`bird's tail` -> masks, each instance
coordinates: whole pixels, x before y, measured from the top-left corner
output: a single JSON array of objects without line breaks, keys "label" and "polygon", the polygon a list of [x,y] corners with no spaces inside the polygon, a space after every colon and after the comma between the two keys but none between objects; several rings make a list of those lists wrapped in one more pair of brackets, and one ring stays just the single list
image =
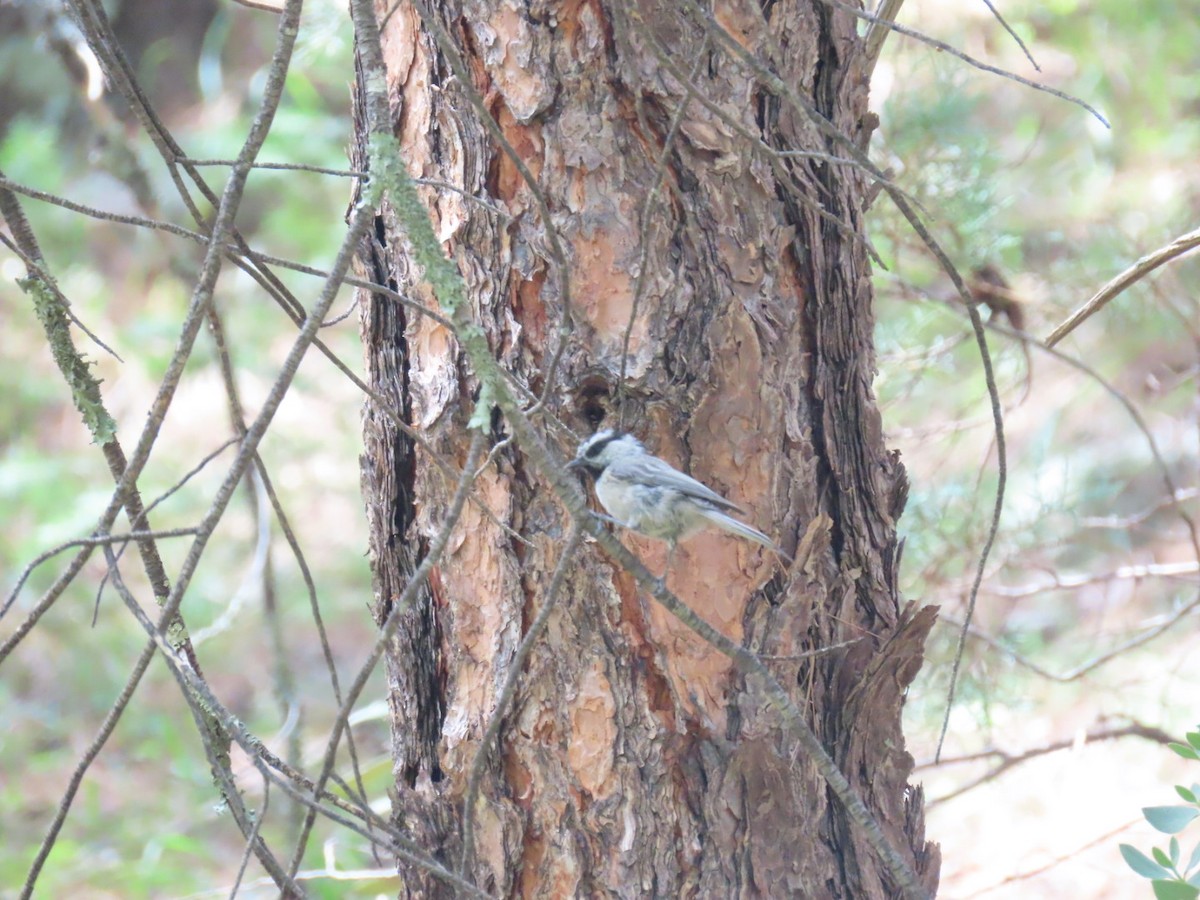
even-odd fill
[{"label": "bird's tail", "polygon": [[702,513],[707,520],[715,526],[723,530],[759,544],[775,552],[785,559],[789,557],[768,536],[754,528],[716,509],[705,509]]}]

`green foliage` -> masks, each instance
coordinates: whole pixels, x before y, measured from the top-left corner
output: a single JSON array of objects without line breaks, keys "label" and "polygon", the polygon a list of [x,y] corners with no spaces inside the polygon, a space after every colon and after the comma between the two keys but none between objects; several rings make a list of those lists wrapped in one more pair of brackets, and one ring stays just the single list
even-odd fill
[{"label": "green foliage", "polygon": [[[1174,836],[1186,829],[1200,814],[1200,783],[1189,786],[1176,785],[1175,790],[1185,805],[1143,807],[1143,814],[1149,824],[1160,832],[1172,835],[1165,850],[1153,847],[1150,856],[1128,844],[1121,844],[1119,849],[1127,864],[1139,875],[1151,881],[1154,895],[1159,900],[1196,900],[1200,895],[1200,841],[1192,850],[1184,864],[1179,840]],[[1200,762],[1200,732],[1189,732],[1186,736],[1187,743],[1173,743],[1169,745],[1181,758]]]}]

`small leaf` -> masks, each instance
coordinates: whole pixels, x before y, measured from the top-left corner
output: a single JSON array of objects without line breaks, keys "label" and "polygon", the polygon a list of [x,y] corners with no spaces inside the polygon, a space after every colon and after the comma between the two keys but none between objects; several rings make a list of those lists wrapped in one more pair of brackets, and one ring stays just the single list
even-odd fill
[{"label": "small leaf", "polygon": [[1172,863],[1167,854],[1159,848],[1152,848],[1152,855],[1155,861],[1156,861],[1164,867],[1170,870]]},{"label": "small leaf", "polygon": [[1196,867],[1200,862],[1200,843],[1198,843],[1191,853],[1188,863],[1184,871],[1187,872]]},{"label": "small leaf", "polygon": [[1180,856],[1180,846],[1177,838],[1175,837],[1170,838],[1168,853],[1172,867],[1177,867]]},{"label": "small leaf", "polygon": [[1195,900],[1200,894],[1200,888],[1178,881],[1153,880],[1152,883],[1155,897],[1159,900]]},{"label": "small leaf", "polygon": [[1186,759],[1193,760],[1200,760],[1200,753],[1188,745],[1172,742],[1166,745],[1178,755]]},{"label": "small leaf", "polygon": [[1158,806],[1142,808],[1143,815],[1151,826],[1163,833],[1174,834],[1182,830],[1200,814],[1200,810],[1191,807],[1179,806]]},{"label": "small leaf", "polygon": [[1191,747],[1199,751],[1200,751],[1200,732],[1187,732],[1186,738]]},{"label": "small leaf", "polygon": [[1128,844],[1120,844],[1119,849],[1126,862],[1136,873],[1145,878],[1150,879],[1161,878],[1169,876],[1171,872],[1157,864],[1139,850]]},{"label": "small leaf", "polygon": [[1189,803],[1195,804],[1197,801],[1196,796],[1193,791],[1180,785],[1176,785],[1175,789],[1178,795],[1184,800]]}]

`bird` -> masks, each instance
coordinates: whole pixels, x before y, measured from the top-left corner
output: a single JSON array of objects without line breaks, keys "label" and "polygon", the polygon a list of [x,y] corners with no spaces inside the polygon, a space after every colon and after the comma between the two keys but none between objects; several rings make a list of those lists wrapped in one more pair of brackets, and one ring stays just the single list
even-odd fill
[{"label": "bird", "polygon": [[786,554],[765,534],[731,516],[729,512],[745,513],[739,507],[699,481],[681,472],[651,453],[631,434],[613,429],[603,429],[582,441],[567,468],[584,470],[594,478],[597,498],[615,523],[639,533],[668,542],[669,547],[664,582],[677,542],[707,527],[712,526],[766,547],[786,559]]}]

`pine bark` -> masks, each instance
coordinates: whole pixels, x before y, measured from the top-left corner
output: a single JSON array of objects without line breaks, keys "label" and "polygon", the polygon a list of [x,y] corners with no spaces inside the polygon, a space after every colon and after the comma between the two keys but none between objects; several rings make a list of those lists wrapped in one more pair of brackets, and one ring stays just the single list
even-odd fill
[{"label": "pine bark", "polygon": [[[395,128],[412,175],[462,189],[423,188],[436,230],[463,275],[475,313],[503,367],[539,395],[560,334],[567,344],[549,393],[551,414],[582,435],[619,417],[657,453],[749,510],[748,519],[796,558],[792,565],[725,535],[706,533],[679,546],[668,577],[671,589],[725,635],[764,656],[884,830],[931,893],[937,884],[938,851],[924,840],[923,801],[899,724],[905,690],[918,670],[934,611],[904,605],[897,589],[897,521],[907,492],[903,466],[886,448],[873,391],[872,295],[863,229],[864,178],[802,115],[721,48],[686,0],[556,2],[481,0],[429,4],[469,67],[473,84],[461,84],[413,5],[378,2]],[[638,591],[631,578],[592,545],[585,545],[522,679],[474,808],[477,844],[466,874],[496,896],[758,897],[879,898],[897,895],[881,864],[752,682]],[[542,606],[570,522],[519,446],[510,443],[482,470],[475,494],[519,541],[470,504],[426,593],[407,611],[387,661],[394,745],[396,822],[450,867],[458,864],[467,776],[521,638]],[[855,19],[816,0],[716,3],[715,20],[861,147],[872,129]],[[370,379],[447,462],[463,465],[476,382],[451,333],[380,295],[364,294],[362,331]],[[376,616],[382,621],[441,523],[454,484],[375,408],[364,415],[363,486],[370,526]],[[402,227],[386,208],[360,262],[375,281],[436,306],[409,260]],[[475,115],[465,90],[476,90],[543,192],[566,251],[572,302],[569,316],[537,203],[529,187]],[[406,896],[450,896],[449,889],[419,869],[404,869]],[[651,539],[621,536],[656,571],[662,571],[667,549]],[[565,457],[575,442],[540,419]],[[772,156],[768,149],[819,153],[818,157]],[[632,319],[623,383],[621,347]],[[492,439],[508,433],[497,417]]]}]

